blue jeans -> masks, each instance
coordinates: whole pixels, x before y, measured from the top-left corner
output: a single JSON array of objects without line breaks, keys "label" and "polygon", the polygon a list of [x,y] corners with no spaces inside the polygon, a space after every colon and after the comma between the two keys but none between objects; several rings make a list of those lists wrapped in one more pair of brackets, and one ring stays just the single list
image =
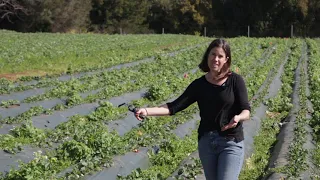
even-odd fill
[{"label": "blue jeans", "polygon": [[220,136],[216,131],[210,131],[212,132],[205,133],[200,139],[198,143],[198,147],[199,155],[202,165],[204,169],[206,180],[237,180],[241,170],[244,159],[244,146],[243,141],[236,143],[233,138],[228,138]]}]

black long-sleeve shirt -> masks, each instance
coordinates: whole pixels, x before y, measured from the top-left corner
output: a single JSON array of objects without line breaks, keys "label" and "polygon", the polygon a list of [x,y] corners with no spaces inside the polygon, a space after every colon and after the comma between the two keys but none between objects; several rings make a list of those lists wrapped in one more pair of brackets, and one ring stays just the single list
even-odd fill
[{"label": "black long-sleeve shirt", "polygon": [[217,130],[221,136],[230,136],[235,138],[238,143],[244,139],[243,132],[242,122],[239,122],[237,126],[234,128],[229,129],[225,131],[221,131],[222,127],[230,122],[234,116],[240,114],[243,110],[247,110],[252,111],[248,101],[248,96],[246,87],[243,78],[238,74],[232,72],[225,82],[221,86],[215,85],[207,81],[204,75],[197,79],[192,82],[186,89],[182,95],[172,102],[167,103],[171,116],[180,111],[181,111],[191,105],[192,103],[197,102],[200,110],[200,115],[201,119],[199,129],[198,127],[199,140],[205,132]]}]

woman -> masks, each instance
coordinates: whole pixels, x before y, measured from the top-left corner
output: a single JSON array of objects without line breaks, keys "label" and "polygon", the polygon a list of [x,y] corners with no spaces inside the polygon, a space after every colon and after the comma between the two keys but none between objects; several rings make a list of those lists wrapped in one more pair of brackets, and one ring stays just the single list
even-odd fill
[{"label": "woman", "polygon": [[199,155],[204,171],[207,180],[234,180],[238,178],[244,159],[244,146],[243,142],[244,138],[242,125],[243,121],[248,120],[250,116],[251,109],[248,100],[247,90],[243,78],[230,70],[231,62],[231,52],[230,47],[226,41],[222,39],[216,39],[208,47],[199,66],[202,71],[206,72],[206,74],[195,80],[189,85],[182,95],[172,102],[156,107],[142,108],[137,111],[135,115],[139,121],[142,119],[138,116],[151,116],[172,115],[186,108],[193,103],[197,102],[199,107],[201,120],[198,130],[198,147]]}]

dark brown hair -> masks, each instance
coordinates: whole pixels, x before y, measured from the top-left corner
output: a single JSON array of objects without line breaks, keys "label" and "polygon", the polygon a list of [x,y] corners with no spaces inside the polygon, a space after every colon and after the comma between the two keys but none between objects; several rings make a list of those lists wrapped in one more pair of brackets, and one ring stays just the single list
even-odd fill
[{"label": "dark brown hair", "polygon": [[209,72],[210,70],[208,64],[208,57],[211,50],[212,49],[216,47],[221,47],[224,51],[226,55],[227,61],[223,66],[219,74],[218,75],[217,79],[221,79],[231,74],[230,65],[231,67],[231,49],[229,44],[223,39],[216,39],[212,41],[205,52],[205,53],[200,64],[197,66],[204,72]]}]

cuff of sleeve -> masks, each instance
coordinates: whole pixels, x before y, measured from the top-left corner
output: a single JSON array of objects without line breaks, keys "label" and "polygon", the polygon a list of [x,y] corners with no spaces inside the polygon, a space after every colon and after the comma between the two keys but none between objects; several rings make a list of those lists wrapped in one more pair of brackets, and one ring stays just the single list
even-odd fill
[{"label": "cuff of sleeve", "polygon": [[174,110],[173,112],[172,104],[170,103],[166,103],[167,106],[169,110],[169,115],[174,115]]},{"label": "cuff of sleeve", "polygon": [[249,106],[247,107],[243,107],[240,109],[245,110],[249,110],[251,113],[251,107]]}]

